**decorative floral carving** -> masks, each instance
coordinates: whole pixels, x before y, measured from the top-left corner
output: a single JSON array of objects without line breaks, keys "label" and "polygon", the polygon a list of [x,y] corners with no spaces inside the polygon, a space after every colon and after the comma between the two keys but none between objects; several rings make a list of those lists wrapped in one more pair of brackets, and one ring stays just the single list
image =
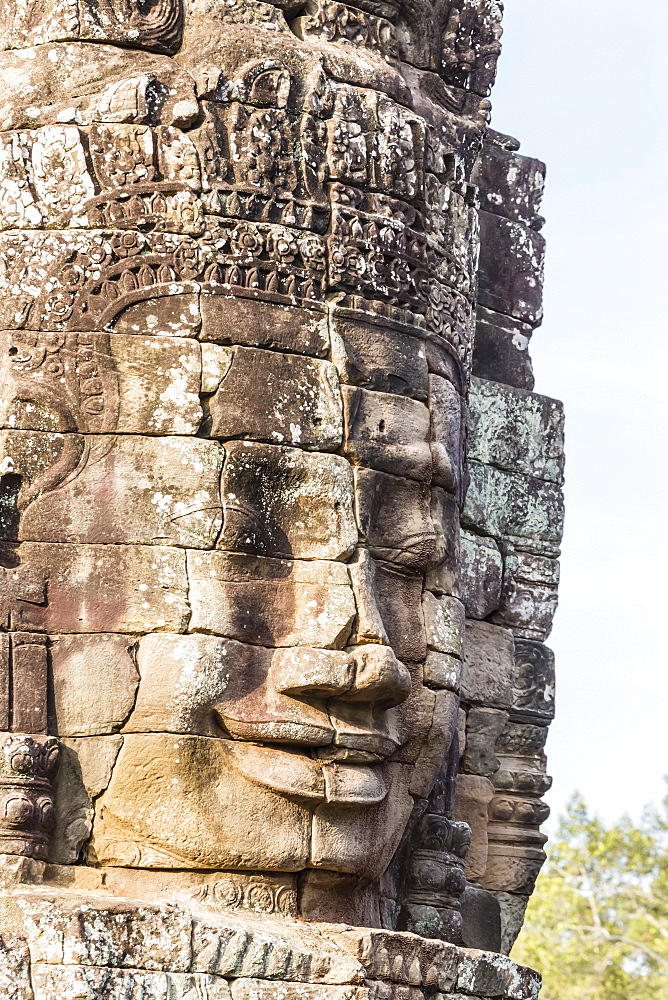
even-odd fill
[{"label": "decorative floral carving", "polygon": [[55,817],[52,796],[51,783],[57,770],[59,761],[59,747],[57,739],[49,738],[41,741],[31,736],[11,734],[0,747],[0,853],[15,854],[45,860],[47,855],[49,835],[53,827]]}]

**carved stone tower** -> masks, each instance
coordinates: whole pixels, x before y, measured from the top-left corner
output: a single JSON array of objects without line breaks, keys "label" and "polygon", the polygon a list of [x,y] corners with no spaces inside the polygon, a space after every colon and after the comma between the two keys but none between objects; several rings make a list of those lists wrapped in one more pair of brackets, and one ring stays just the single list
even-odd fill
[{"label": "carved stone tower", "polygon": [[540,977],[507,959],[544,855],[545,740],[554,705],[554,659],[545,645],[555,608],[562,518],[563,418],[560,403],[535,395],[527,344],[541,317],[543,167],[489,127],[489,95],[500,50],[502,4],[496,0],[275,0],[9,0],[0,16],[0,985],[0,1000],[448,1000],[460,997],[536,1000]]}]

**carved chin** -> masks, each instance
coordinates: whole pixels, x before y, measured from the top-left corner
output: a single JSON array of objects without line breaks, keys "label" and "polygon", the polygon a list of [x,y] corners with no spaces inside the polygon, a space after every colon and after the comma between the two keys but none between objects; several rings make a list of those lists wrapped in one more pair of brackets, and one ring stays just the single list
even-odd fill
[{"label": "carved chin", "polygon": [[411,798],[404,792],[410,768],[393,762],[375,766],[320,762],[287,750],[192,736],[127,734],[107,790],[97,802],[93,845],[100,864],[134,867],[237,869],[269,871],[297,871],[313,866],[356,872],[359,866],[368,867],[370,853],[375,867],[387,864],[395,830],[400,838],[410,810]]}]

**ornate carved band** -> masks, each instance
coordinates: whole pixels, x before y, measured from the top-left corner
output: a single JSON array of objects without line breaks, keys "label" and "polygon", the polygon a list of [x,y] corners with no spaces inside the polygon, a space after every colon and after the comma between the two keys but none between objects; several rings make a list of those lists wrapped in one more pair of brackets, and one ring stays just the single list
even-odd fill
[{"label": "ornate carved band", "polygon": [[461,941],[461,898],[466,886],[465,862],[471,839],[471,829],[467,823],[453,821],[443,816],[428,813],[421,822],[415,848],[409,862],[405,887],[404,904],[400,921],[401,928],[429,937],[456,942]]},{"label": "ornate carved band", "polygon": [[60,752],[58,742],[55,738],[38,738],[21,734],[12,734],[0,739],[0,853],[20,855],[45,861],[47,855],[49,835],[53,826],[54,814],[51,783],[58,768]]}]

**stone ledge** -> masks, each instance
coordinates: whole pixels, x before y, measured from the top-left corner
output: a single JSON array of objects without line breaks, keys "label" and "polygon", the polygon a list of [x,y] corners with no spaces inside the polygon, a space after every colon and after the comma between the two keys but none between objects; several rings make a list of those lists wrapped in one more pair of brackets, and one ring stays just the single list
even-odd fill
[{"label": "stone ledge", "polygon": [[64,994],[82,1000],[103,1000],[140,991],[143,1000],[313,1000],[450,1000],[457,996],[514,1000],[537,1000],[541,977],[496,953],[470,950],[409,933],[302,921],[281,917],[211,910],[183,899],[160,903],[23,884],[2,893],[3,913],[13,913],[12,927],[0,928],[0,985],[7,1000],[60,1000]]}]

